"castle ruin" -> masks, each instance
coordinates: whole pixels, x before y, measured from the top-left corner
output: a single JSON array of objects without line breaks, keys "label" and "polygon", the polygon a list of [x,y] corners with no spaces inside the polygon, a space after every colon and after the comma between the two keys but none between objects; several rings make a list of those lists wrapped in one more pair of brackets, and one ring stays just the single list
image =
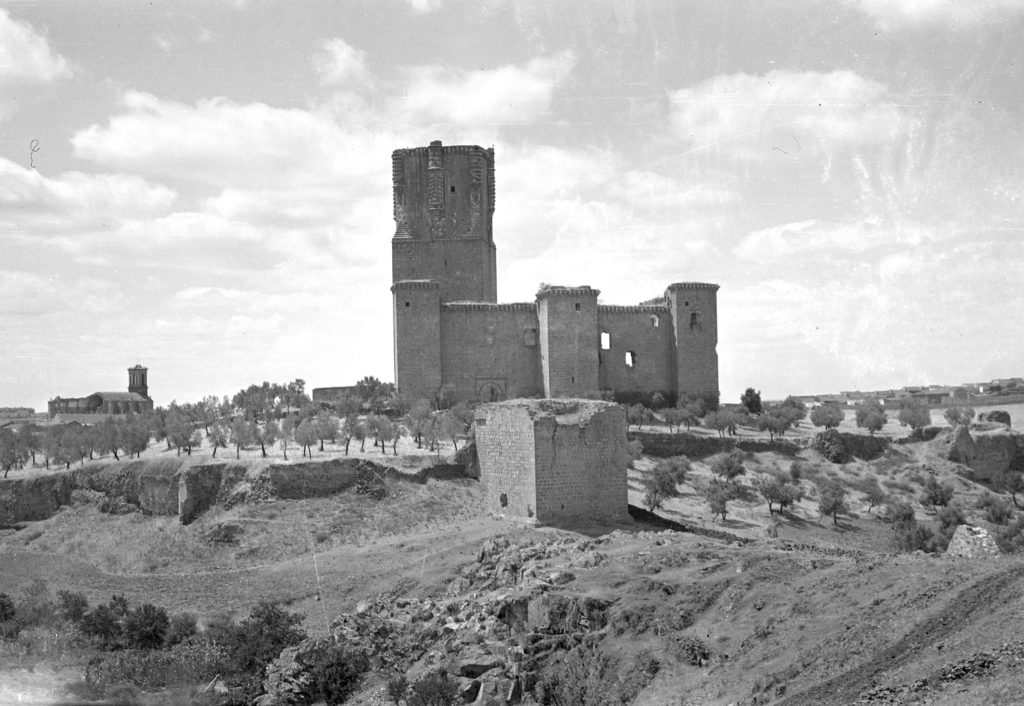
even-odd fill
[{"label": "castle ruin", "polygon": [[598,303],[599,290],[586,286],[543,286],[533,302],[497,304],[496,253],[491,222],[495,206],[494,151],[476,146],[444,146],[436,140],[430,146],[395,150],[392,156],[394,234],[392,252],[396,387],[408,397],[433,399],[444,385],[452,385],[457,400],[488,402],[520,397],[596,397],[606,392],[622,400],[660,393],[670,400],[680,395],[718,399],[717,320],[717,283],[691,282],[670,283],[663,295],[636,305],[615,306]]}]

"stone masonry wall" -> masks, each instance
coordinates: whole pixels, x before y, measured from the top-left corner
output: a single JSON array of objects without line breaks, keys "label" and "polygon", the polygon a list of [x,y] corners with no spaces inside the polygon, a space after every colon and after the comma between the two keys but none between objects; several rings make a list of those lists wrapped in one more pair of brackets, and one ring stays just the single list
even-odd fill
[{"label": "stone masonry wall", "polygon": [[[610,350],[600,350],[600,390],[651,392],[656,391],[670,392],[675,390],[675,350],[672,318],[668,308],[598,306],[598,325],[600,332],[609,332]],[[633,366],[626,365],[626,351],[635,353]]]},{"label": "stone masonry wall", "polygon": [[492,305],[488,304],[454,304],[442,306],[441,323],[442,358],[442,383],[455,383],[457,399],[490,401],[491,388],[499,391],[498,400],[534,396],[544,392],[541,378],[536,309],[532,304]]},{"label": "stone masonry wall", "polygon": [[543,523],[557,523],[562,520],[581,519],[596,521],[616,521],[626,518],[628,505],[627,488],[626,418],[624,408],[615,404],[580,401],[581,411],[575,414],[550,416],[535,420],[537,519]]},{"label": "stone masonry wall", "polygon": [[[480,405],[477,410],[475,424],[475,440],[480,468],[480,481],[485,493],[487,511],[523,518],[535,517],[537,506],[534,467],[534,421],[527,406],[510,403]],[[504,494],[505,505],[501,503]]]}]

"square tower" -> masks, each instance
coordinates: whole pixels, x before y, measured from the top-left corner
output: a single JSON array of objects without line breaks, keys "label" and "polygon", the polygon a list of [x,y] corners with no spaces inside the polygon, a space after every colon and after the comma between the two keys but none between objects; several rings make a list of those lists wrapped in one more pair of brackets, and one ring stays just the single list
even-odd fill
[{"label": "square tower", "polygon": [[399,149],[392,153],[393,211],[396,229],[392,242],[393,283],[405,280],[433,280],[441,284],[441,301],[496,301],[496,251],[492,235],[492,219],[494,208],[494,150],[464,145],[444,146],[438,140],[426,147]]}]

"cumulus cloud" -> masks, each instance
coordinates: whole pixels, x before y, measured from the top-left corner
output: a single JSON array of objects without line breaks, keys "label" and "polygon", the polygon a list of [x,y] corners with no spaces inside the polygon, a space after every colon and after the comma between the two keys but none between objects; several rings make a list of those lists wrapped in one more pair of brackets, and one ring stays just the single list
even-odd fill
[{"label": "cumulus cloud", "polygon": [[360,126],[346,131],[328,111],[278,108],[260,102],[241,104],[222,98],[202,99],[194,105],[160,98],[151,94],[133,91],[123,97],[123,112],[112,117],[106,126],[95,124],[73,135],[72,142],[75,156],[112,167],[168,175],[215,185],[269,187],[284,184],[324,184],[341,175],[352,178],[378,169],[379,155],[390,153],[389,136],[365,133]]},{"label": "cumulus cloud", "polygon": [[507,65],[497,68],[468,71],[439,66],[421,66],[408,69],[408,88],[403,98],[398,101],[398,110],[407,123],[428,120],[465,126],[532,122],[550,110],[554,90],[569,76],[575,63],[574,52],[565,51],[552,56],[535,58],[523,65]]},{"label": "cumulus cloud", "polygon": [[314,58],[314,65],[321,77],[321,82],[325,84],[341,85],[357,88],[370,87],[373,83],[373,77],[366,63],[366,52],[353,47],[340,38],[336,38],[324,43],[324,52]]},{"label": "cumulus cloud", "polygon": [[840,70],[825,73],[776,70],[761,76],[742,73],[718,76],[670,94],[672,124],[676,136],[690,144],[694,150],[712,150],[744,159],[765,160],[773,155],[804,159],[851,147],[888,143],[905,129],[905,119],[899,107],[886,99],[886,86],[850,71]]},{"label": "cumulus cloud", "polygon": [[0,84],[21,82],[46,83],[70,76],[72,71],[69,61],[59,54],[52,51],[46,38],[38,33],[28,24],[13,19],[5,9],[0,8]]},{"label": "cumulus cloud", "polygon": [[884,29],[919,26],[945,26],[953,28],[969,28],[987,24],[993,24],[1024,15],[1024,0],[971,0],[967,2],[960,0],[847,0],[853,5],[871,17],[877,25]]},{"label": "cumulus cloud", "polygon": [[175,203],[176,193],[166,186],[153,183],[135,175],[70,172],[51,178],[0,157],[0,203],[3,207],[0,222],[6,231],[28,234],[75,230],[87,225],[102,222],[111,227],[129,218],[142,218],[166,213]]}]

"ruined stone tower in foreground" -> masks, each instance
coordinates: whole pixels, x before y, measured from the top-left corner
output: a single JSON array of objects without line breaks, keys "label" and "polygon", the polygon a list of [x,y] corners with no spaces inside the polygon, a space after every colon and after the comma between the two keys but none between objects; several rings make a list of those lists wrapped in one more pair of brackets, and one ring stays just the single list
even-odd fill
[{"label": "ruined stone tower in foreground", "polygon": [[395,380],[399,391],[412,398],[433,399],[443,385],[454,384],[457,400],[494,401],[517,397],[592,397],[609,390],[622,400],[660,392],[669,400],[681,394],[718,399],[717,326],[717,284],[685,281],[669,285],[662,296],[631,307],[598,304],[599,291],[588,286],[547,286],[539,291],[534,302],[496,304],[496,252],[491,225],[495,202],[493,150],[474,146],[444,146],[437,140],[426,147],[395,150],[392,156],[393,206],[396,229],[392,242],[395,360]]}]

